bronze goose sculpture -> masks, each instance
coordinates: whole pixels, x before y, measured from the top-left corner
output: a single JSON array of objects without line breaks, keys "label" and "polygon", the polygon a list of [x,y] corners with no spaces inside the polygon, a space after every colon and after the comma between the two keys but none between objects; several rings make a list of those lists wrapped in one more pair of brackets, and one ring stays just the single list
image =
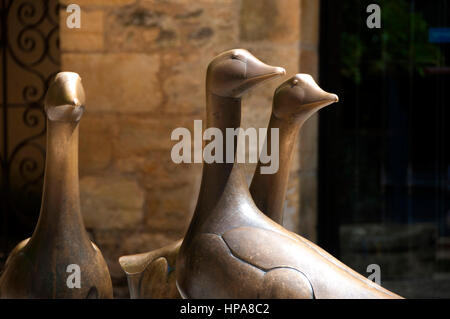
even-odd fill
[{"label": "bronze goose sculpture", "polygon": [[[40,216],[32,237],[21,242],[14,248],[7,261],[0,279],[0,298],[113,298],[112,284],[107,265],[100,251],[90,240],[84,226],[80,210],[78,170],[78,125],[84,111],[85,96],[79,75],[71,72],[61,72],[56,75],[47,92],[45,99],[45,109],[47,117],[47,151],[43,195]],[[78,270],[79,281],[70,275],[76,275]]]},{"label": "bronze goose sculpture", "polygon": [[[272,129],[278,129],[279,139],[279,169],[273,174],[264,174],[261,172],[263,165],[260,158],[250,186],[250,191],[252,198],[259,210],[279,224],[283,226],[283,211],[288,183],[289,176],[294,147],[298,134],[306,120],[318,110],[313,109],[308,113],[299,105],[297,101],[281,101],[282,94],[275,94],[272,111],[268,127],[266,139],[267,147],[267,154],[271,154],[272,142]],[[297,77],[313,82],[312,78],[306,74],[298,74]],[[338,101],[337,95],[329,95],[330,104]],[[297,85],[299,80],[293,79],[290,85]],[[319,90],[315,93],[322,93]],[[303,102],[308,103],[308,101]]]},{"label": "bronze goose sculpture", "polygon": [[[177,257],[176,272],[177,286],[183,298],[360,298],[400,298],[400,297],[365,278],[342,263],[316,245],[296,234],[288,231],[262,213],[256,206],[252,199],[242,171],[238,164],[231,163],[204,163],[202,182],[196,209],[192,220]],[[234,90],[237,81],[227,81],[231,73],[222,57],[209,65],[207,77],[207,127],[236,128],[240,126],[241,106],[240,94],[243,90]],[[274,97],[274,108],[278,110],[278,117],[300,121],[323,107],[336,101],[336,96],[325,92],[308,76],[298,75],[281,85],[276,91]],[[292,104],[298,105],[303,111],[292,113]]]},{"label": "bronze goose sculpture", "polygon": [[[179,298],[181,297],[176,287],[175,280],[175,263],[182,240],[182,239],[162,248],[145,253],[119,257],[119,262],[127,276],[130,293],[131,298]],[[228,72],[229,81],[236,81],[236,84],[244,86],[238,90],[244,90],[264,81],[285,74],[284,68],[274,67],[266,65],[254,57],[247,50],[232,50],[223,53],[215,58],[212,63],[216,63],[220,60],[223,64],[224,72]],[[258,195],[265,196],[262,190]],[[247,68],[244,73],[242,68]],[[238,76],[238,80],[233,78]]]}]

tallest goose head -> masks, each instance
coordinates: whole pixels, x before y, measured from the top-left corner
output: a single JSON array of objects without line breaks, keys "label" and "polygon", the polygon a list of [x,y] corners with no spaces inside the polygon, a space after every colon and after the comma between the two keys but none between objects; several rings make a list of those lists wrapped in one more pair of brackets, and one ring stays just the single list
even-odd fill
[{"label": "tallest goose head", "polygon": [[221,97],[240,98],[249,89],[257,85],[275,77],[286,74],[284,68],[271,66],[264,63],[258,59],[248,51],[244,49],[233,49],[225,52],[219,55],[209,64],[206,79],[206,89],[211,93]]}]

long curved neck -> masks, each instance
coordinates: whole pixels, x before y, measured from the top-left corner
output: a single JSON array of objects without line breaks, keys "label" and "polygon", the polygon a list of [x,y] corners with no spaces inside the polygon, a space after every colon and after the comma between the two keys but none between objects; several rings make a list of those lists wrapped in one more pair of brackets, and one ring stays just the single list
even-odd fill
[{"label": "long curved neck", "polygon": [[277,172],[273,174],[261,174],[261,166],[265,166],[260,159],[257,165],[250,187],[250,192],[257,207],[270,218],[276,222],[282,225],[283,221],[283,211],[285,198],[288,182],[293,152],[298,133],[304,121],[279,119],[272,113],[269,123],[266,140],[267,146],[267,154],[273,154],[272,148],[276,146],[272,144],[272,129],[278,129],[279,135],[279,167]]},{"label": "long curved neck", "polygon": [[[190,230],[191,231],[201,224],[207,218],[209,214],[216,206],[219,201],[225,194],[231,185],[241,185],[242,181],[241,174],[238,165],[235,160],[231,163],[226,162],[227,157],[235,158],[237,146],[237,136],[234,136],[233,143],[233,147],[225,147],[227,131],[231,129],[235,130],[240,127],[241,119],[241,98],[231,98],[221,97],[213,94],[207,90],[206,103],[207,101],[207,128],[218,128],[222,134],[223,142],[219,147],[223,147],[223,158],[222,163],[215,162],[211,163],[203,162],[203,170],[200,191],[193,219],[191,223]],[[232,150],[234,154],[230,154]]]},{"label": "long curved neck", "polygon": [[62,122],[47,120],[47,150],[43,194],[40,214],[37,226],[32,237],[32,241],[38,238],[52,239],[71,238],[81,236],[81,238],[87,236],[85,231],[80,209],[78,165],[78,123],[72,122]]}]

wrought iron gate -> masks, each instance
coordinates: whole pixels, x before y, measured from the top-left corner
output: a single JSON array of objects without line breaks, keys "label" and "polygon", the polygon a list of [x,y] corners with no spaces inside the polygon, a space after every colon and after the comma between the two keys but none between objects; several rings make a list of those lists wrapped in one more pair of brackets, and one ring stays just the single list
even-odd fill
[{"label": "wrought iron gate", "polygon": [[35,224],[39,209],[45,162],[45,139],[46,123],[43,108],[43,101],[49,81],[59,69],[59,5],[57,0],[1,0],[1,102],[0,124],[1,206],[1,220],[0,237],[2,241],[0,252],[7,250],[14,241],[30,234]]}]

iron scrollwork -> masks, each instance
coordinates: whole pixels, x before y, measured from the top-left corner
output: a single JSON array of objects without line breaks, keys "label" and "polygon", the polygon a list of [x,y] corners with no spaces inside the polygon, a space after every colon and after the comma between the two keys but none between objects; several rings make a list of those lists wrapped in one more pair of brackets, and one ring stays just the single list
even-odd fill
[{"label": "iron scrollwork", "polygon": [[[46,124],[43,103],[46,90],[50,81],[59,70],[60,65],[59,56],[59,4],[57,0],[1,0],[1,27],[2,83],[3,91],[1,103],[2,146],[0,153],[0,158],[2,186],[2,236],[7,236],[4,232],[10,232],[11,224],[27,229],[34,226],[39,210],[40,195],[43,181],[45,160],[45,140]],[[27,204],[34,201],[33,207]]]}]

